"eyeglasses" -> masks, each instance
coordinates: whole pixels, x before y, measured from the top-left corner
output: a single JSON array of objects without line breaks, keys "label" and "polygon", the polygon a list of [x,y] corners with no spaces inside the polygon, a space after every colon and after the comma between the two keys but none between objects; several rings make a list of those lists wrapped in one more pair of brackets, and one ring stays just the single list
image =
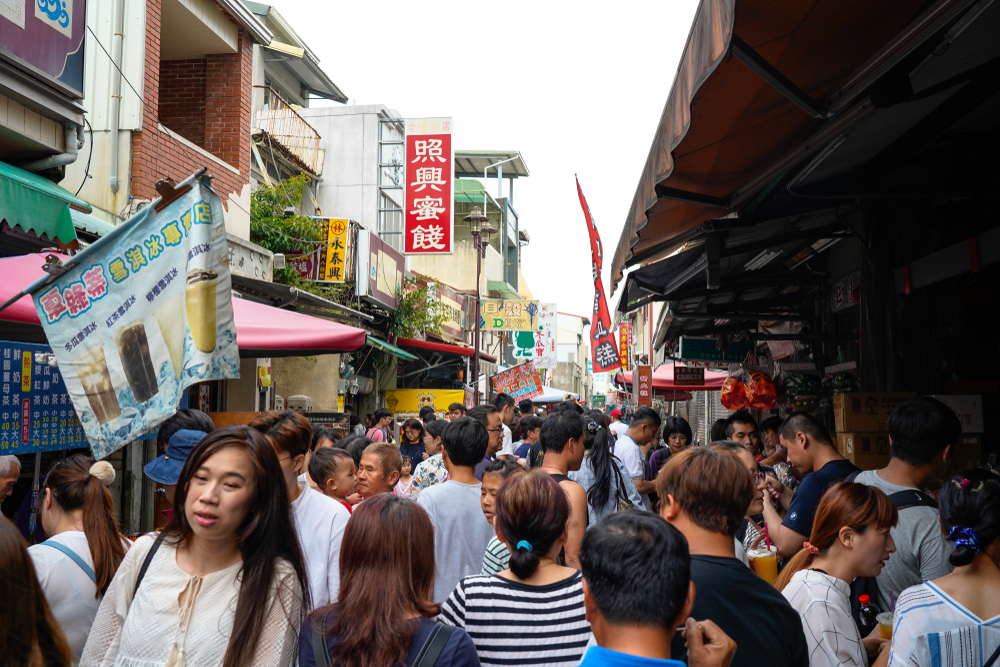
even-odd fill
[{"label": "eyeglasses", "polygon": [[752,473],[754,480],[758,483],[763,482],[766,476],[766,474],[762,469],[758,467],[755,472]]},{"label": "eyeglasses", "polygon": [[502,431],[502,427],[497,427],[499,428],[491,429],[487,429],[486,428],[487,432],[492,432],[501,433]]},{"label": "eyeglasses", "polygon": [[288,460],[292,458],[290,455],[282,458],[278,458],[278,461],[279,463],[285,460]]}]

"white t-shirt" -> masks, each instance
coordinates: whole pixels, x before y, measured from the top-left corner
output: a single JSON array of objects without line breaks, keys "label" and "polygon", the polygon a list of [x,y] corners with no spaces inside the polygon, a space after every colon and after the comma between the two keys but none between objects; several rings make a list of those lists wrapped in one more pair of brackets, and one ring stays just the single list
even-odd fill
[{"label": "white t-shirt", "polygon": [[[642,453],[637,443],[631,437],[626,434],[622,434],[618,439],[615,445],[614,453],[622,462],[633,480],[644,480],[644,467]],[[640,494],[646,510],[651,510],[651,504],[648,494]]]},{"label": "white t-shirt", "polygon": [[628,430],[628,425],[623,422],[619,421],[610,424],[610,430],[614,433],[616,437],[619,437],[626,434]]},{"label": "white t-shirt", "polygon": [[516,450],[513,446],[511,429],[505,424],[501,424],[503,430],[502,445],[500,450],[496,456],[508,455],[512,457],[514,456]]},{"label": "white t-shirt", "polygon": [[485,518],[480,505],[481,484],[470,485],[449,480],[422,490],[416,502],[427,511],[434,529],[436,571],[434,591],[434,601],[445,602],[463,577],[480,573],[487,546],[495,535],[494,528]]},{"label": "white t-shirt", "polygon": [[292,511],[305,562],[312,605],[306,612],[337,602],[339,590],[339,566],[341,542],[350,514],[342,504],[314,490],[302,478],[297,483],[301,492],[298,498],[292,502]]},{"label": "white t-shirt", "polygon": [[782,590],[782,594],[800,615],[809,651],[809,667],[868,667],[867,654],[852,616],[849,584],[833,576],[814,570],[799,570],[791,579],[787,586]]},{"label": "white t-shirt", "polygon": [[[38,580],[54,617],[59,624],[69,644],[74,666],[79,661],[101,602],[94,582],[75,561],[57,549],[43,544],[29,546],[28,552],[32,559]],[[68,547],[93,569],[93,561],[86,535],[81,531],[66,531],[49,539]]]}]

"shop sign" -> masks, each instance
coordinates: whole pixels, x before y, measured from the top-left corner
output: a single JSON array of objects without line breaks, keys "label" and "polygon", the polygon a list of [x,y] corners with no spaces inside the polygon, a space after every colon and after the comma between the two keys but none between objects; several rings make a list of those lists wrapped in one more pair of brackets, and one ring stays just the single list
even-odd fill
[{"label": "shop sign", "polygon": [[316,256],[316,251],[305,253],[297,249],[295,250],[290,250],[286,257],[286,263],[288,267],[297,271],[303,279],[311,280],[315,279],[317,267]]},{"label": "shop sign", "polygon": [[557,304],[551,303],[540,303],[539,330],[536,334],[536,350],[535,367],[541,369],[556,369],[558,364],[556,331],[557,325]]},{"label": "shop sign", "polygon": [[452,138],[453,120],[449,117],[406,119],[404,234],[404,254],[453,254],[453,207],[454,163]]},{"label": "shop sign", "polygon": [[652,406],[652,367],[648,365],[637,365],[633,376],[635,384],[634,388],[635,396],[635,404],[638,406]]},{"label": "shop sign", "polygon": [[[682,361],[710,362],[717,364],[741,363],[753,349],[754,345],[752,341],[732,341],[726,350],[719,349],[719,339],[714,337],[701,337],[681,336],[679,340],[679,352],[677,356]],[[704,364],[687,364],[692,365],[702,366]]]},{"label": "shop sign", "polygon": [[674,386],[704,386],[704,368],[678,366],[674,366]]},{"label": "shop sign", "polygon": [[597,395],[592,398],[592,408],[596,409],[601,410],[605,409],[606,405],[606,396],[602,395]]},{"label": "shop sign", "polygon": [[418,413],[423,407],[431,407],[437,412],[446,412],[451,403],[465,403],[466,394],[463,389],[454,390],[444,389],[398,389],[385,391],[385,406],[394,413]]},{"label": "shop sign", "polygon": [[273,262],[273,253],[268,250],[250,242],[227,233],[227,244],[229,255],[230,274],[271,282],[273,278],[272,266]]},{"label": "shop sign", "polygon": [[496,374],[493,377],[494,382],[497,392],[507,393],[516,401],[533,398],[544,393],[539,374],[532,361],[528,361]]},{"label": "shop sign", "polygon": [[0,53],[14,61],[35,78],[55,87],[74,98],[83,98],[85,53],[84,36],[86,28],[87,0],[0,0]]},{"label": "shop sign", "polygon": [[466,327],[466,315],[465,311],[466,297],[446,286],[439,283],[432,284],[434,297],[443,309],[446,319],[441,325],[441,331],[455,338],[464,340]]},{"label": "shop sign", "polygon": [[831,308],[832,312],[841,312],[860,304],[860,272],[856,271],[833,281],[831,288]]},{"label": "shop sign", "polygon": [[619,326],[620,361],[622,369],[626,371],[630,369],[629,359],[629,355],[631,347],[629,343],[629,334],[628,336],[629,327],[626,321],[622,321]]},{"label": "shop sign", "polygon": [[328,282],[341,283],[345,282],[347,270],[347,254],[349,239],[350,224],[348,219],[336,219],[329,218],[321,220],[325,233],[325,248],[320,252],[324,254],[319,273],[319,280]]},{"label": "shop sign", "polygon": [[158,211],[150,206],[66,262],[69,268],[60,277],[43,279],[29,287],[45,334],[57,360],[63,380],[96,458],[102,458],[176,413],[183,390],[191,384],[239,377],[240,362],[233,319],[232,291],[222,205],[206,181],[192,179],[189,190]]},{"label": "shop sign", "polygon": [[483,299],[482,304],[482,311],[480,321],[481,329],[485,331],[518,331],[535,332],[539,324],[539,302],[528,300],[505,300]]},{"label": "shop sign", "polygon": [[381,239],[374,233],[364,229],[359,229],[357,237],[357,269],[355,285],[355,295],[368,301],[394,311],[398,304],[398,298],[403,282],[404,257]]}]

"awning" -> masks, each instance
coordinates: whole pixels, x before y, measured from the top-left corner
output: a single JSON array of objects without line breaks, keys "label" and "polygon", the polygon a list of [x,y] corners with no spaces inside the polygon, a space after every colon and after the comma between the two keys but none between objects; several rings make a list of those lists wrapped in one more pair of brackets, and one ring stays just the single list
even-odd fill
[{"label": "awning", "polygon": [[333,315],[316,310],[335,310],[344,314],[343,319],[363,319],[370,322],[374,321],[374,317],[370,315],[292,286],[240,275],[232,274],[232,281],[233,287],[255,298],[263,300],[269,305],[282,308],[289,306],[304,310],[308,313],[324,316]]},{"label": "awning", "polygon": [[0,220],[5,219],[9,225],[58,242],[65,248],[78,241],[70,209],[91,213],[91,206],[51,181],[36,174],[18,168],[0,161]]},{"label": "awning", "polygon": [[366,345],[398,357],[405,360],[412,361],[417,360],[418,357],[403,350],[387,342],[370,335],[367,335]]},{"label": "awning", "polygon": [[531,399],[533,403],[549,403],[562,402],[567,394],[568,395],[579,401],[580,395],[575,393],[543,385],[542,387],[544,394]]},{"label": "awning", "polygon": [[[474,350],[468,347],[407,338],[397,338],[397,343],[401,346],[435,351],[444,353],[469,357],[474,356]],[[481,353],[480,358],[486,358]]]},{"label": "awning", "polygon": [[[483,177],[484,169],[504,160],[511,160],[501,164],[503,178],[520,178],[527,177],[530,173],[519,151],[494,151],[456,150],[455,155],[455,178],[470,177]],[[487,173],[487,177],[494,177],[498,174],[496,168],[491,167]]]},{"label": "awning", "polygon": [[[364,330],[330,321],[284,310],[242,299],[233,298],[234,319],[240,356],[244,358],[306,356],[356,351],[365,345],[366,334]],[[0,304],[43,277],[44,272],[41,268],[45,261],[44,254],[27,255],[0,259]],[[41,326],[36,310],[29,296],[25,296],[0,313],[0,320],[4,320]]]},{"label": "awning", "polygon": [[95,237],[102,237],[115,229],[115,225],[103,221],[92,215],[70,208],[71,217],[75,228],[90,234]]},{"label": "awning", "polygon": [[[654,392],[668,391],[687,392],[695,391],[718,390],[728,377],[727,373],[705,370],[705,383],[700,386],[678,386],[674,384],[674,364],[663,364],[653,372],[653,386]],[[615,377],[615,382],[631,387],[633,372],[618,372]]]},{"label": "awning", "polygon": [[665,256],[685,241],[684,235],[707,220],[720,219],[748,205],[779,176],[825,147],[828,143],[875,109],[874,102],[861,94],[883,74],[974,5],[974,0],[874,0],[848,4],[835,0],[701,0],[680,63],[612,262],[612,292],[617,286],[626,267]]}]

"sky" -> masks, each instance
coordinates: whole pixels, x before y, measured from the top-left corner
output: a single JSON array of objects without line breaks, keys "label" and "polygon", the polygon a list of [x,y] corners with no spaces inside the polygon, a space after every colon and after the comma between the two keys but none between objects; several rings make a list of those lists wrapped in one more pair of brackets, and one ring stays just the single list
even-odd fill
[{"label": "sky", "polygon": [[[382,103],[408,117],[453,116],[457,150],[519,150],[531,174],[515,183],[512,203],[531,239],[522,256],[522,272],[535,299],[556,303],[560,312],[591,316],[594,289],[591,274],[589,240],[573,177],[577,174],[605,246],[603,281],[608,290],[611,263],[689,31],[698,0],[637,1],[594,4],[545,1],[470,2],[381,0],[377,2],[321,3],[311,0],[276,0],[274,5],[321,60],[321,67],[356,104]],[[486,187],[495,194],[496,178],[490,178]],[[612,295],[607,306],[613,310],[617,295]]]}]

